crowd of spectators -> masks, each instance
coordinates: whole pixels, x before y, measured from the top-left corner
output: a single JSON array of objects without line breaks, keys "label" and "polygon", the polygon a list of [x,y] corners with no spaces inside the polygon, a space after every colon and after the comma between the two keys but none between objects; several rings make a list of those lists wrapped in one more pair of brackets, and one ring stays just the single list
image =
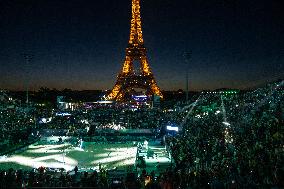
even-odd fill
[{"label": "crowd of spectators", "polygon": [[214,188],[280,188],[284,187],[284,141],[283,143],[284,126],[284,92],[283,87],[284,81],[267,85],[268,86],[242,94],[226,95],[222,93],[201,94],[195,104],[188,107],[192,110],[181,112],[182,117],[179,121],[183,126],[182,131],[178,137],[171,137],[167,138],[167,144],[176,163],[176,173],[180,173],[182,188],[201,188],[209,185]]},{"label": "crowd of spectators", "polygon": [[11,150],[11,146],[14,149],[26,143],[30,143],[31,141],[35,140],[36,136],[31,135],[31,134],[36,126],[35,127],[35,122],[34,118],[31,114],[27,114],[16,109],[1,109],[0,112],[0,154],[5,152]]},{"label": "crowd of spectators", "polygon": [[78,171],[78,167],[75,167],[74,170],[66,172],[62,170],[52,170],[42,167],[37,168],[30,171],[16,170],[10,169],[7,171],[0,171],[0,188],[6,189],[15,188],[84,188],[107,189],[174,189],[178,187],[174,181],[179,179],[176,174],[169,170],[166,170],[163,174],[155,175],[155,172],[147,173],[146,170],[142,170],[139,177],[136,172],[128,171],[123,175],[113,175],[108,171],[101,168],[97,171]]},{"label": "crowd of spectators", "polygon": [[[107,129],[111,130],[132,129],[155,129],[161,124],[161,120],[163,120],[164,113],[159,109],[146,109],[144,108],[140,109],[128,108],[117,106],[112,106],[111,108],[103,106],[95,106],[97,105],[87,108],[83,106],[72,111],[64,110],[52,110],[52,113],[40,112],[42,113],[37,112],[36,118],[38,123],[40,123],[40,128],[45,129],[66,130],[67,135],[83,135],[79,131],[85,130],[85,134],[92,136],[100,134],[96,131],[99,131]],[[45,118],[44,122],[40,121]]]}]

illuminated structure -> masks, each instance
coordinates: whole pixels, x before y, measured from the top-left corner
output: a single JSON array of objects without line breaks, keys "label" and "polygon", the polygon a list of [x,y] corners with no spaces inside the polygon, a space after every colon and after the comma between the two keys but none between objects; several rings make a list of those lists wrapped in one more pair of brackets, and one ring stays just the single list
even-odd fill
[{"label": "illuminated structure", "polygon": [[[121,71],[117,77],[117,80],[111,92],[106,96],[107,100],[111,100],[122,101],[127,99],[127,94],[131,93],[136,88],[141,88],[146,90],[146,95],[155,95],[163,98],[163,96],[160,89],[157,85],[150,67],[147,60],[146,53],[146,49],[144,46],[141,23],[140,8],[140,0],[132,0],[132,15],[130,32],[130,36],[127,49],[126,47],[126,55],[124,63]],[[139,70],[137,73],[134,69],[133,61],[138,61],[140,64]]]}]

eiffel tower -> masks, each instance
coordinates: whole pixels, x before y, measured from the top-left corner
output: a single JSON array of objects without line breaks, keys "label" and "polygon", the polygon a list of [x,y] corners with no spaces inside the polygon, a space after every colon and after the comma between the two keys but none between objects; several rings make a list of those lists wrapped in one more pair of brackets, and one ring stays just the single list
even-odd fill
[{"label": "eiffel tower", "polygon": [[[131,22],[130,35],[128,45],[126,49],[126,56],[123,65],[122,69],[118,75],[117,80],[112,90],[106,98],[109,100],[123,101],[128,99],[127,94],[131,94],[134,90],[134,88],[140,88],[146,90],[146,95],[156,95],[163,99],[163,96],[160,89],[157,85],[150,67],[146,55],[146,48],[144,47],[144,43],[142,33],[141,21],[140,10],[140,0],[132,0],[132,15]],[[138,61],[140,64],[139,70],[138,72],[134,70],[134,61]]]}]

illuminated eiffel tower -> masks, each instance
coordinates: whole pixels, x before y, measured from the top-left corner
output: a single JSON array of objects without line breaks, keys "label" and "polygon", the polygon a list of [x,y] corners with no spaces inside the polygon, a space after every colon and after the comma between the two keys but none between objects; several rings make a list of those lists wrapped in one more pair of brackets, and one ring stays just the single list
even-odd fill
[{"label": "illuminated eiffel tower", "polygon": [[[156,95],[163,98],[163,96],[160,89],[157,85],[150,67],[147,60],[146,53],[146,49],[144,46],[141,23],[140,8],[140,0],[132,0],[132,16],[131,21],[130,36],[127,49],[126,47],[126,55],[124,63],[122,69],[118,75],[117,80],[112,90],[106,98],[110,100],[122,101],[127,100],[127,94],[131,94],[135,88],[140,88],[146,90],[146,95]],[[134,61],[138,61],[140,64],[139,70],[138,72],[134,70]]]}]

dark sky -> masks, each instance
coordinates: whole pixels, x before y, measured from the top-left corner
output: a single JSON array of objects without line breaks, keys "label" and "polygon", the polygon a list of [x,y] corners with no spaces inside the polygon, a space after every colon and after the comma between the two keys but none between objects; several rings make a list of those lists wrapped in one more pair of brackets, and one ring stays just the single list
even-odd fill
[{"label": "dark sky", "polygon": [[[186,62],[184,57],[184,53],[191,50],[193,53],[188,65],[189,69],[190,90],[212,89],[225,87],[242,88],[252,86],[279,78],[283,79],[284,67],[284,7],[280,0],[142,0],[141,5],[142,26],[145,45],[148,51],[148,58],[158,84],[163,90],[172,90],[184,88]],[[118,73],[121,69],[129,36],[131,0],[0,0],[0,88],[15,90],[24,89],[25,81],[29,80],[31,89],[35,90],[42,86],[61,89],[65,88],[78,89],[110,89],[114,84]],[[24,54],[32,54],[32,58],[29,64],[25,63]]]}]

